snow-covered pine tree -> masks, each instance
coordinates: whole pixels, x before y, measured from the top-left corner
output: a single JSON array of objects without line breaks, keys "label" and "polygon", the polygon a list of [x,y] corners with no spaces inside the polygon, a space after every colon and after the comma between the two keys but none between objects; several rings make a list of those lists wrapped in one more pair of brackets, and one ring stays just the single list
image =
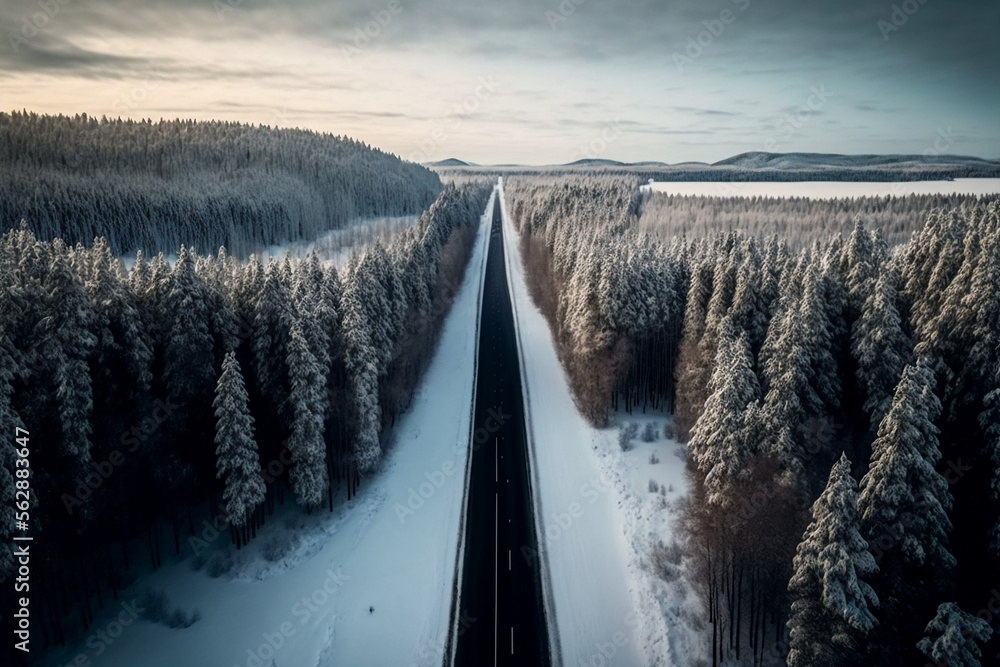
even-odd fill
[{"label": "snow-covered pine tree", "polygon": [[748,250],[747,257],[738,267],[736,286],[731,312],[737,324],[747,332],[748,340],[755,360],[765,338],[769,316],[769,304],[766,302],[762,287],[763,271],[759,252],[754,244]]},{"label": "snow-covered pine tree", "polygon": [[806,271],[807,265],[805,258],[807,253],[801,253],[795,261],[788,259],[789,268],[781,273],[780,280],[776,286],[776,295],[770,305],[771,314],[764,340],[758,355],[758,366],[761,371],[761,382],[762,390],[766,395],[770,390],[772,378],[779,376],[783,355],[787,353],[787,347],[792,340],[788,335],[796,320],[795,313],[799,305],[802,293],[802,277]]},{"label": "snow-covered pine tree", "polygon": [[391,310],[389,265],[384,251],[378,246],[372,250],[363,254],[348,272],[356,289],[356,293],[359,298],[359,305],[364,309],[369,339],[372,347],[371,351],[375,356],[375,370],[379,378],[386,372],[394,351],[394,327],[397,317]]},{"label": "snow-covered pine tree", "polygon": [[945,292],[940,311],[927,329],[931,336],[927,342],[921,341],[921,345],[941,358],[951,371],[942,400],[947,399],[948,417],[956,420],[956,411],[966,405],[977,405],[988,388],[991,380],[988,376],[1000,345],[1000,209],[994,201],[989,208],[976,207],[966,212],[969,227],[964,246],[962,266]]},{"label": "snow-covered pine tree", "polygon": [[787,241],[772,235],[768,240],[765,249],[765,256],[762,268],[761,291],[762,300],[767,306],[766,314],[768,321],[773,316],[778,302],[779,288],[784,270],[789,261],[789,253]]},{"label": "snow-covered pine tree", "polygon": [[257,445],[254,439],[254,420],[249,411],[248,398],[241,370],[234,351],[230,351],[225,355],[222,365],[222,372],[217,383],[213,405],[216,422],[215,440],[217,477],[224,480],[225,487],[223,494],[227,519],[232,525],[241,526],[245,524],[250,513],[264,500],[266,489],[261,473],[261,464]]},{"label": "snow-covered pine tree", "polygon": [[863,654],[866,635],[878,623],[870,609],[878,606],[878,598],[866,579],[878,569],[867,543],[861,535],[857,506],[857,484],[851,473],[851,462],[843,455],[832,468],[825,490],[812,506],[812,520],[804,534],[793,561],[794,573],[788,585],[791,609],[788,623],[790,646],[787,662],[789,667],[840,667],[865,664]]},{"label": "snow-covered pine tree", "polygon": [[[292,294],[295,305],[295,321],[308,344],[309,349],[316,361],[323,383],[322,413],[326,414],[328,406],[327,385],[332,366],[335,338],[339,332],[337,304],[331,291],[331,283],[339,292],[339,284],[332,282],[320,263],[316,252],[310,251],[304,259],[296,265]],[[332,278],[336,279],[336,269],[333,270]],[[294,374],[295,370],[289,367],[289,372]]]},{"label": "snow-covered pine tree", "polygon": [[686,440],[701,412],[708,393],[708,385],[711,375],[710,360],[703,360],[699,343],[704,336],[709,302],[712,295],[713,262],[701,259],[692,266],[677,364],[676,377],[677,392],[675,421],[681,440]]},{"label": "snow-covered pine tree", "polygon": [[[994,502],[1000,502],[1000,359],[994,363],[994,389],[987,394],[984,400],[984,409],[979,418],[986,440],[988,460],[992,468],[990,476],[990,488]],[[997,515],[992,532],[991,547],[995,555],[1000,556],[1000,515]]]},{"label": "snow-covered pine tree", "polygon": [[947,288],[961,269],[968,223],[958,210],[932,211],[923,229],[915,233],[902,260],[904,284],[903,294],[909,307],[914,336],[917,342],[937,343],[933,331],[933,321],[939,317]]},{"label": "snow-covered pine tree", "polygon": [[162,308],[169,324],[164,331],[166,338],[163,344],[164,364],[163,379],[169,396],[183,405],[191,405],[211,395],[211,385],[214,380],[215,366],[212,337],[209,328],[211,316],[205,294],[205,286],[195,267],[196,259],[191,251],[182,246],[173,270],[169,275],[168,284]]},{"label": "snow-covered pine tree", "polygon": [[235,303],[237,316],[239,323],[239,331],[241,338],[245,340],[251,338],[255,324],[259,298],[263,291],[264,276],[265,272],[258,255],[251,255],[247,262],[242,265],[236,273],[232,293]]},{"label": "snow-covered pine tree", "polygon": [[991,380],[988,376],[991,362],[995,362],[998,356],[997,350],[1000,346],[1000,202],[994,201],[986,209],[979,212],[977,221],[981,237],[981,258],[972,277],[971,286],[965,305],[975,315],[972,327],[971,346],[968,352],[965,367],[968,373],[974,371],[977,375],[987,373],[986,382]]},{"label": "snow-covered pine tree", "polygon": [[767,387],[759,414],[758,431],[761,438],[761,449],[780,462],[782,469],[779,480],[785,487],[801,487],[808,484],[803,465],[803,428],[807,415],[803,400],[812,390],[809,384],[809,372],[810,356],[805,344],[802,323],[795,308],[786,308],[778,313],[770,322],[765,346],[771,350],[763,369]]},{"label": "snow-covered pine tree", "polygon": [[272,439],[281,439],[277,436],[283,431],[280,425],[286,415],[289,390],[288,385],[289,374],[287,364],[289,334],[294,318],[294,304],[291,296],[289,283],[283,279],[281,263],[272,257],[267,265],[261,291],[258,297],[251,338],[251,344],[258,387],[263,395],[267,397],[270,405],[268,417],[262,429]]},{"label": "snow-covered pine tree", "polygon": [[361,302],[365,297],[358,293],[357,280],[351,280],[346,283],[342,299],[342,338],[352,406],[352,415],[355,424],[353,462],[359,471],[367,472],[376,466],[381,456],[381,446],[379,438],[381,423],[381,409],[379,399],[378,374],[378,355],[374,349],[368,320],[365,309]]},{"label": "snow-covered pine tree", "polygon": [[387,325],[387,339],[390,343],[387,354],[384,360],[384,371],[386,371],[396,351],[395,344],[400,338],[409,310],[405,291],[400,276],[402,265],[395,262],[393,257],[380,242],[376,242],[372,251],[373,257],[376,261],[376,275],[379,283],[383,286],[385,297],[385,311],[382,316]]},{"label": "snow-covered pine tree", "polygon": [[896,278],[894,272],[887,268],[882,271],[862,307],[860,316],[854,323],[852,334],[852,354],[858,365],[856,373],[859,384],[866,392],[863,408],[870,416],[873,431],[889,411],[894,391],[904,367],[912,358],[912,342],[904,331],[897,303]]},{"label": "snow-covered pine tree", "polygon": [[91,447],[93,394],[88,361],[98,342],[92,332],[94,314],[88,301],[84,287],[72,272],[64,245],[58,241],[53,243],[51,260],[43,286],[49,300],[44,304],[45,314],[37,328],[39,354],[38,358],[54,382],[54,394],[58,409],[58,415],[62,428],[63,452],[84,465],[91,460]]},{"label": "snow-covered pine tree", "polygon": [[718,505],[725,505],[728,499],[726,493],[733,483],[748,474],[753,444],[745,438],[742,426],[747,406],[759,399],[759,385],[753,369],[753,361],[746,332],[738,329],[730,317],[726,317],[722,322],[713,375],[709,386],[711,393],[699,418],[692,430],[688,448],[694,461],[706,476],[705,483],[708,501]]},{"label": "snow-covered pine tree", "polygon": [[841,385],[835,353],[835,327],[829,315],[829,297],[826,283],[829,279],[816,261],[809,265],[803,281],[803,289],[797,315],[803,328],[801,342],[804,346],[809,358],[808,373],[810,390],[801,397],[808,416],[819,417],[827,414],[840,406]]},{"label": "snow-covered pine tree", "polygon": [[328,484],[324,427],[326,403],[326,376],[312,351],[301,321],[297,319],[292,325],[289,338],[287,359],[290,389],[289,408],[292,414],[291,433],[287,443],[293,462],[289,475],[293,489],[300,504],[308,506],[320,504]]},{"label": "snow-covered pine tree", "polygon": [[871,295],[874,286],[882,271],[882,264],[887,257],[887,246],[879,231],[868,232],[858,215],[855,221],[855,225],[842,252],[842,260],[849,300],[849,306],[853,317],[857,317],[865,303]]},{"label": "snow-covered pine tree", "polygon": [[699,341],[699,350],[706,364],[710,369],[716,353],[723,319],[730,310],[736,289],[737,275],[737,268],[740,261],[741,252],[734,235],[730,234],[725,237],[716,262],[713,274],[712,293],[707,305],[704,330]]},{"label": "snow-covered pine tree", "polygon": [[197,259],[198,274],[202,277],[204,286],[204,297],[210,311],[210,330],[217,350],[223,355],[227,352],[234,350],[239,346],[240,334],[239,316],[231,296],[234,291],[232,283],[236,269],[233,260],[227,255],[225,247],[220,247],[217,256],[208,255]]},{"label": "snow-covered pine tree", "polygon": [[589,353],[607,346],[612,342],[613,335],[607,324],[599,315],[599,285],[602,274],[602,266],[593,252],[593,248],[589,246],[580,250],[576,264],[567,284],[565,297],[560,300],[557,317],[570,338],[575,349],[583,353]]},{"label": "snow-covered pine tree", "polygon": [[[127,384],[134,384],[139,390],[148,391],[152,380],[153,342],[136,307],[134,294],[128,287],[120,260],[112,255],[109,247],[103,238],[97,238],[88,253],[90,261],[85,273],[87,277],[85,285],[94,313],[94,331],[97,341],[95,367],[102,374],[100,389],[110,396],[122,391],[119,383],[126,379],[115,374],[120,369],[126,370]],[[136,267],[136,283],[143,280],[143,264]]]},{"label": "snow-covered pine tree", "polygon": [[978,643],[987,643],[992,635],[992,629],[988,622],[964,611],[951,601],[940,605],[934,618],[928,624],[925,631],[926,636],[918,642],[917,648],[937,664],[949,667],[980,667],[981,650]]},{"label": "snow-covered pine tree", "polygon": [[[870,465],[860,484],[859,506],[864,536],[879,549],[891,548],[887,558],[880,566],[891,579],[889,583],[895,596],[904,599],[910,598],[907,588],[916,587],[924,596],[929,591],[921,587],[946,576],[956,563],[947,546],[951,523],[947,513],[953,503],[946,479],[934,469],[941,458],[937,436],[939,432],[934,422],[941,412],[940,402],[934,394],[935,378],[923,359],[905,367],[888,413],[879,426],[878,437],[873,444]],[[922,582],[900,575],[903,565],[926,572],[926,579]]]}]

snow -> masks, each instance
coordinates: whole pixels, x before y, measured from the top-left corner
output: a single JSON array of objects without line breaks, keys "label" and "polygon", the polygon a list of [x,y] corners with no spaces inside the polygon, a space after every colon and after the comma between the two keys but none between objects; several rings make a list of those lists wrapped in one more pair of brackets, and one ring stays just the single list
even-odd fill
[{"label": "snow", "polygon": [[394,236],[413,225],[419,220],[419,216],[399,216],[383,218],[360,218],[341,228],[330,230],[314,240],[272,245],[268,246],[257,253],[262,262],[266,263],[271,256],[281,260],[287,252],[294,258],[303,258],[310,250],[316,250],[323,262],[331,262],[339,269],[345,266],[353,254],[360,252],[378,240],[387,245]]},{"label": "snow", "polygon": [[[464,500],[464,478],[470,430],[477,331],[479,304],[494,196],[483,216],[466,278],[445,322],[438,349],[409,411],[400,419],[379,471],[364,481],[355,499],[309,515],[292,506],[289,497],[249,546],[235,553],[230,550],[226,526],[216,540],[208,523],[200,530],[210,549],[198,560],[186,544],[180,555],[121,593],[121,600],[130,605],[142,589],[163,590],[174,606],[188,614],[197,609],[202,618],[186,629],[173,629],[144,620],[133,622],[128,607],[112,602],[96,617],[90,638],[73,647],[50,652],[43,660],[44,665],[98,664],[102,667],[174,667],[178,665],[213,665],[217,667],[325,667],[329,665],[441,665],[447,634]],[[212,563],[232,561],[228,573],[214,578],[208,575]],[[210,566],[194,569],[200,560],[210,560]],[[120,613],[129,625],[118,625]]]},{"label": "snow", "polygon": [[[577,666],[689,665],[699,654],[702,643],[689,627],[697,622],[697,613],[683,576],[670,584],[658,578],[646,566],[650,545],[657,540],[671,542],[673,509],[685,489],[683,447],[659,434],[655,442],[638,444],[625,453],[618,446],[618,426],[595,430],[577,411],[545,319],[529,297],[516,233],[506,213],[501,191],[505,230],[505,251],[521,356],[539,543],[547,578],[546,602],[555,619],[550,617],[550,636],[557,641],[557,664]],[[671,490],[665,496],[648,492],[650,477]],[[641,423],[655,418],[662,427],[666,416],[623,417]],[[656,452],[660,462],[650,465],[650,454]]]},{"label": "snow", "polygon": [[[215,665],[221,667],[326,667],[330,665],[440,665],[443,661],[460,540],[476,352],[478,312],[494,196],[486,209],[465,281],[446,320],[438,350],[409,411],[400,420],[379,471],[365,481],[354,499],[307,516],[287,499],[248,548],[232,551],[225,526],[216,538],[207,521],[197,530],[209,546],[197,559],[188,545],[162,568],[141,578],[96,616],[91,636],[76,646],[48,653],[42,665],[98,664],[104,667]],[[522,359],[536,506],[550,620],[559,664],[578,666],[688,665],[701,656],[694,602],[680,565],[678,578],[670,583],[654,575],[648,564],[651,543],[671,543],[674,509],[685,492],[684,447],[664,437],[665,415],[615,416],[619,425],[599,430],[589,426],[575,408],[546,323],[528,295],[515,233],[505,215],[508,273]],[[171,607],[201,618],[188,628],[176,629],[144,620],[131,623],[129,609],[142,590],[161,590],[168,595]],[[625,453],[617,445],[621,421],[657,421],[658,435],[652,443],[636,439]],[[667,491],[650,492],[650,478]]]},{"label": "snow", "polygon": [[[310,251],[315,250],[323,262],[341,269],[348,263],[353,255],[362,252],[377,241],[381,241],[383,245],[389,244],[393,237],[420,221],[418,215],[374,218],[357,218],[341,228],[329,230],[314,240],[305,240],[269,245],[254,253],[265,266],[270,257],[280,260],[287,254],[294,259],[300,259],[306,256]],[[126,271],[131,271],[135,261],[135,251],[120,257]],[[164,253],[164,258],[171,267],[176,261],[177,257],[176,253]],[[216,253],[217,249],[207,249],[195,247],[195,251]],[[146,255],[146,261],[152,259],[152,255]]]},{"label": "snow", "polygon": [[1000,193],[1000,178],[960,178],[950,181],[872,182],[807,181],[803,182],[655,182],[641,187],[676,195],[720,197],[766,197],[785,198],[796,197],[822,199],[885,196],[891,195],[899,197],[914,194],[954,194],[988,195]]}]

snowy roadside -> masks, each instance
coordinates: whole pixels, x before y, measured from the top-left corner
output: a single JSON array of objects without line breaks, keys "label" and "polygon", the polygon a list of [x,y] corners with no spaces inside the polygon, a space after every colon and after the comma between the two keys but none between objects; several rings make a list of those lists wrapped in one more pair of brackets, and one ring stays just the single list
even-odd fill
[{"label": "snowy roadside", "polygon": [[[250,546],[238,552],[231,570],[222,576],[209,577],[210,566],[195,570],[193,550],[186,544],[181,555],[120,594],[123,601],[131,601],[141,588],[161,590],[169,597],[171,608],[200,613],[200,620],[182,630],[146,621],[118,623],[123,605],[110,603],[95,619],[91,637],[77,647],[51,652],[42,664],[112,667],[200,665],[223,667],[325,667],[329,665],[440,666],[447,636],[464,495],[463,474],[466,465],[474,376],[478,310],[494,196],[480,221],[477,238],[463,284],[446,319],[437,350],[408,411],[398,423],[379,471],[365,481],[356,497],[333,512],[319,511],[308,517],[293,507],[280,508]],[[202,534],[213,560],[227,553],[228,530],[214,538],[207,523]]]},{"label": "snowy roadside", "polygon": [[[693,618],[693,607],[683,575],[669,583],[657,577],[647,565],[650,544],[659,541],[671,543],[671,509],[685,491],[683,447],[662,437],[624,453],[618,444],[618,428],[593,429],[577,411],[547,323],[531,299],[525,283],[517,233],[508,217],[501,190],[508,274],[523,367],[535,506],[543,570],[547,575],[547,602],[554,613],[552,636],[558,638],[559,664],[578,666],[686,665],[697,653],[698,639],[691,636],[683,619]],[[649,492],[650,479],[673,491]],[[648,463],[655,452],[658,463]],[[534,554],[522,552],[522,557],[533,558]]]},{"label": "snowy roadside", "polygon": [[[699,602],[689,583],[689,573],[674,535],[675,523],[687,490],[685,468],[688,449],[664,433],[670,428],[671,416],[651,411],[644,415],[620,413],[613,416],[613,426],[596,432],[594,448],[602,473],[610,479],[620,498],[625,520],[623,529],[629,543],[631,562],[635,564],[637,608],[656,620],[647,626],[644,644],[649,665],[670,665],[685,667],[706,664],[708,642],[703,636],[706,627]],[[622,434],[631,424],[635,430],[633,438],[625,437],[627,450],[623,450],[621,444]],[[658,543],[659,547],[654,556],[653,549]]]}]

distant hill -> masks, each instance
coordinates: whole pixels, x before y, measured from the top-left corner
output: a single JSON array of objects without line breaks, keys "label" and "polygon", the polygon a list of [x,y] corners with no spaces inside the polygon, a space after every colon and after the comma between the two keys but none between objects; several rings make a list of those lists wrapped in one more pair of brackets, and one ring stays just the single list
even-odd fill
[{"label": "distant hill", "polygon": [[574,167],[578,167],[582,166],[587,167],[615,167],[628,166],[627,163],[608,159],[584,158],[561,166]]},{"label": "distant hill", "polygon": [[426,163],[427,166],[434,167],[472,167],[478,165],[455,158],[448,158],[433,162]]},{"label": "distant hill", "polygon": [[738,167],[746,169],[776,169],[859,168],[884,167],[911,168],[970,166],[996,167],[1000,161],[967,156],[947,155],[926,156],[922,155],[854,155],[811,153],[785,153],[747,152],[713,163],[714,167]]},{"label": "distant hill", "polygon": [[567,164],[546,166],[496,165],[487,167],[455,166],[446,167],[457,171],[466,170],[485,175],[509,174],[540,175],[580,174],[590,171],[636,177],[641,180],[672,181],[859,181],[882,182],[928,180],[947,180],[962,178],[1000,177],[1000,161],[968,156],[948,155],[929,156],[917,155],[851,155],[808,153],[788,153],[746,152],[711,164],[693,161],[671,164],[655,161],[628,163],[607,159],[584,158]]},{"label": "distant hill", "polygon": [[98,119],[86,116],[50,116],[17,112],[0,114],[0,232],[17,226],[22,219],[43,240],[61,239],[71,246],[103,236],[115,254],[176,252],[181,243],[207,253],[224,244],[231,254],[245,256],[261,247],[304,239],[347,226],[357,219],[418,215],[434,201],[443,188],[437,173],[353,139],[296,129],[278,129],[234,123],[184,120],[144,121]]}]

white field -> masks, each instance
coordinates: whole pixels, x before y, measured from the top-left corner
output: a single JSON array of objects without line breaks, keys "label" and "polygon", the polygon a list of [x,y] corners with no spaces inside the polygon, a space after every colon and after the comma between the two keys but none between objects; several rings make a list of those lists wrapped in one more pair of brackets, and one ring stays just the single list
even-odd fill
[{"label": "white field", "polygon": [[690,196],[731,197],[758,197],[828,199],[885,196],[904,196],[914,194],[956,194],[987,195],[1000,193],[1000,178],[967,178],[948,181],[867,182],[815,181],[791,182],[711,182],[703,181],[681,182],[654,182],[641,187],[658,192]]}]

